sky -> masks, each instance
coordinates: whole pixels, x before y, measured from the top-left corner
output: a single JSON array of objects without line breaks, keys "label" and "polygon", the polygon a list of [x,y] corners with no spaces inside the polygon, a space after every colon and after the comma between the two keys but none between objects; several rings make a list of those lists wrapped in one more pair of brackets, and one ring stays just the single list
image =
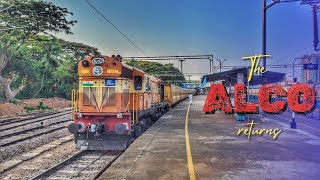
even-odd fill
[{"label": "sky", "polygon": [[[249,61],[243,61],[241,57],[261,54],[262,40],[262,0],[156,0],[106,0],[89,0],[93,5],[135,43],[149,56],[176,55],[196,55],[211,54],[218,59],[227,59],[224,64],[229,66],[240,65],[249,65]],[[267,54],[271,54],[273,58],[267,59],[267,64],[292,64],[292,59],[307,54],[313,53],[313,29],[311,7],[307,5],[302,5],[298,2],[276,4],[267,10]],[[119,54],[123,56],[145,56],[97,13],[83,0],[50,0],[55,4],[66,8],[75,14],[68,18],[79,21],[72,29],[73,35],[57,34],[55,35],[70,41],[81,42],[98,48],[105,55]],[[209,73],[209,60],[191,60],[184,63],[183,67],[185,73]],[[293,71],[286,69],[271,69],[275,71]],[[190,79],[199,80],[200,76],[194,76]],[[174,62],[176,67],[180,67],[180,62]],[[217,60],[213,64],[218,65]],[[268,4],[273,1],[267,0]]]}]

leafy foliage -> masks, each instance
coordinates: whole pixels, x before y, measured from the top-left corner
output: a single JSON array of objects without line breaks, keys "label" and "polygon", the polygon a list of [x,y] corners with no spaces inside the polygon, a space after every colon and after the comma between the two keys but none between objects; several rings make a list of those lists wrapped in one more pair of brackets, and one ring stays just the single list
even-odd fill
[{"label": "leafy foliage", "polygon": [[[71,27],[77,22],[74,20],[69,20],[72,13],[65,8],[57,6],[51,3],[40,1],[28,0],[24,1],[20,0],[0,0],[0,97],[0,101],[5,100],[14,103],[16,102],[14,98],[22,98],[20,99],[39,97],[55,97],[70,98],[72,89],[76,89],[78,77],[77,72],[77,61],[88,55],[100,54],[97,48],[93,47],[77,42],[71,42],[57,38],[50,34],[52,32],[62,32],[66,34],[72,34]],[[126,63],[151,74],[165,74],[180,75],[176,76],[160,77],[165,80],[185,80],[180,71],[171,64],[162,64],[155,62],[137,61],[133,61]],[[28,111],[47,108],[43,103],[36,107],[30,106],[25,107]]]},{"label": "leafy foliage", "polygon": [[26,36],[48,31],[55,32],[64,32],[67,34],[73,34],[70,30],[70,26],[74,25],[75,21],[72,20],[70,21],[67,20],[67,15],[73,15],[66,8],[62,8],[55,5],[51,3],[40,1],[33,1],[29,0],[25,1],[19,0],[2,0],[0,6],[1,9],[6,9],[1,13],[0,18],[5,23],[1,23],[7,27],[13,26],[18,27],[24,27],[23,30]]},{"label": "leafy foliage", "polygon": [[[55,97],[70,98],[72,89],[77,87],[77,81],[78,77],[77,72],[77,64],[78,60],[92,54],[99,54],[97,49],[83,44],[70,42],[44,35],[38,35],[25,43],[15,55],[17,59],[23,59],[23,61],[12,61],[7,65],[7,69],[3,72],[8,73],[14,71],[18,71],[19,76],[12,85],[13,87],[17,87],[22,80],[22,78],[26,78],[27,87],[17,96],[18,98],[47,97]],[[73,48],[68,48],[73,45]]]},{"label": "leafy foliage", "polygon": [[28,1],[14,0],[0,0],[0,57],[4,57],[0,63],[0,99],[8,100],[13,99],[16,95],[18,98],[47,97],[57,96],[60,97],[69,98],[71,90],[77,79],[77,61],[87,55],[92,54],[99,54],[98,49],[80,43],[70,42],[56,38],[48,33],[53,32],[63,32],[67,34],[72,34],[71,27],[77,22],[67,17],[73,14],[65,8],[59,7],[51,3],[40,1],[26,0]]},{"label": "leafy foliage", "polygon": [[159,62],[141,61],[136,61],[132,60],[128,62],[125,63],[128,64],[130,66],[135,67],[142,70],[147,73],[158,76],[160,78],[166,81],[185,81],[185,79],[183,75],[178,68],[174,67],[172,63],[165,64],[157,63]]},{"label": "leafy foliage", "polygon": [[28,111],[32,111],[36,109],[36,108],[30,105],[27,105],[23,108]]},{"label": "leafy foliage", "polygon": [[53,109],[47,106],[41,101],[40,100],[38,107],[37,105],[37,109],[42,110],[50,110]]},{"label": "leafy foliage", "polygon": [[40,104],[35,107],[31,105],[27,105],[23,108],[28,111],[41,110],[51,110],[53,109],[47,106],[41,101],[38,103]]},{"label": "leafy foliage", "polygon": [[15,99],[13,99],[8,102],[16,105],[18,104],[18,101]]}]

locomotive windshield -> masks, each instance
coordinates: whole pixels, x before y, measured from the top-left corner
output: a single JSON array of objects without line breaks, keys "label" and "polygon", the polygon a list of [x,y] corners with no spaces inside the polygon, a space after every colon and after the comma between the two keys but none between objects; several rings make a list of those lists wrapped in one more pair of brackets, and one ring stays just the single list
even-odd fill
[{"label": "locomotive windshield", "polygon": [[115,106],[116,104],[115,97],[116,89],[115,85],[115,81],[110,82],[110,80],[95,80],[94,82],[84,81],[83,82],[83,92],[82,90],[83,96],[83,105],[86,106],[94,106],[99,108],[100,109],[107,106]]}]

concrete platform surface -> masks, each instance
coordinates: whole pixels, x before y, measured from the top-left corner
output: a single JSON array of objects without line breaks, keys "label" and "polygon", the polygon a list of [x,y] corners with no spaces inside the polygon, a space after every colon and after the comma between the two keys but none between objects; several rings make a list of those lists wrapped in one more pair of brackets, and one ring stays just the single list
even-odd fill
[{"label": "concrete platform surface", "polygon": [[[292,129],[286,124],[276,119],[262,118],[257,115],[250,116],[250,121],[254,120],[256,124],[253,127],[254,130],[279,128],[281,132],[275,140],[272,135],[267,134],[261,135],[251,135],[250,139],[245,134],[237,135],[239,128],[249,129],[247,123],[242,123],[235,121],[233,115],[227,115],[219,110],[214,114],[205,114],[201,111],[205,100],[206,96],[194,96],[194,102],[190,107],[188,125],[192,163],[188,162],[186,146],[185,125],[188,101],[184,101],[163,116],[128,148],[98,179],[107,179],[190,179],[189,170],[193,168],[196,179],[301,179],[305,180],[310,179],[319,179],[320,175],[320,138],[318,134],[308,132],[306,129]],[[318,128],[320,133],[320,127],[313,127],[314,129]]]}]

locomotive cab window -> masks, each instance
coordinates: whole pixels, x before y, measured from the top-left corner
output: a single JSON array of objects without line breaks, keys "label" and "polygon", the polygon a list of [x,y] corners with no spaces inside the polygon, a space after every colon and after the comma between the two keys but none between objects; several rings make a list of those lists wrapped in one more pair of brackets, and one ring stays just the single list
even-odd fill
[{"label": "locomotive cab window", "polygon": [[134,89],[137,90],[142,90],[142,77],[140,76],[135,76],[134,79]]}]

